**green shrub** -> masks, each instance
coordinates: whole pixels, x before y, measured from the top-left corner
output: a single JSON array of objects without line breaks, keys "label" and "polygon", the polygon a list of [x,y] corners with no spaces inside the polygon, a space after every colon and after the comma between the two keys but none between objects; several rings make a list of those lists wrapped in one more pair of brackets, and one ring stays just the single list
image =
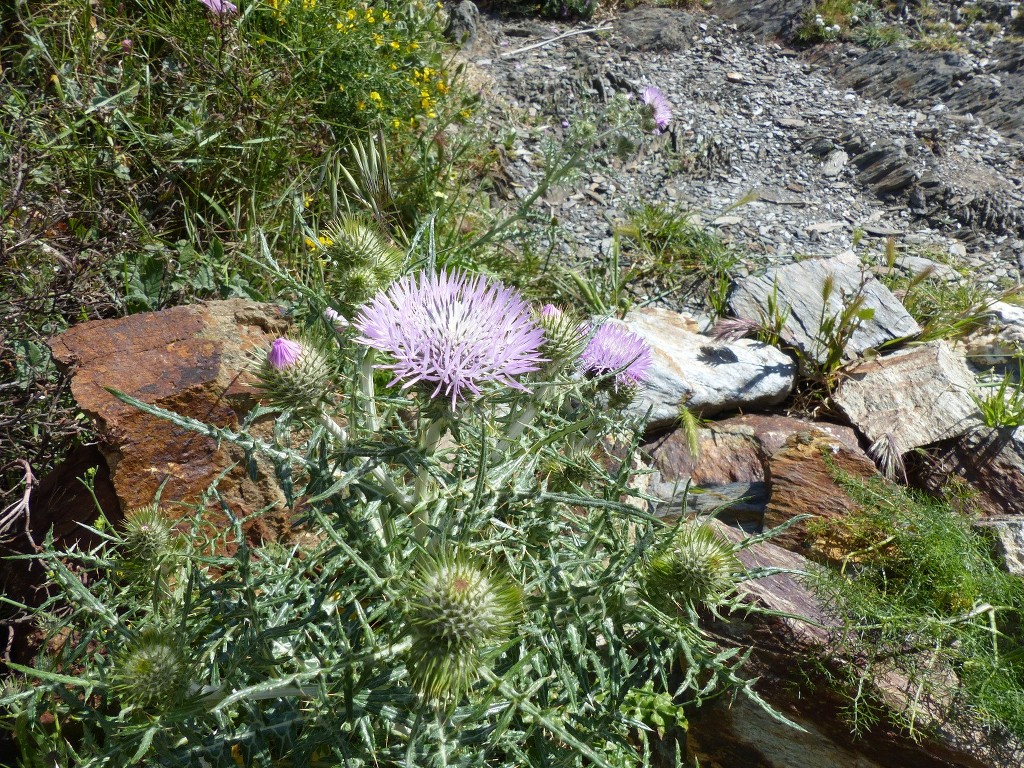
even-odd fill
[{"label": "green shrub", "polygon": [[952,506],[878,478],[866,481],[837,472],[837,479],[858,505],[852,514],[814,526],[822,551],[846,551],[841,568],[823,572],[814,585],[826,604],[833,606],[840,623],[835,645],[841,660],[837,679],[852,696],[849,711],[857,728],[868,723],[855,721],[871,711],[870,683],[894,669],[908,676],[917,694],[901,719],[910,732],[935,725],[923,706],[927,700],[943,702],[947,712],[978,718],[986,725],[1007,728],[1019,737],[1024,735],[1024,669],[1018,661],[1024,653],[1024,580],[1005,571],[994,554],[992,540],[971,525],[971,520]]}]

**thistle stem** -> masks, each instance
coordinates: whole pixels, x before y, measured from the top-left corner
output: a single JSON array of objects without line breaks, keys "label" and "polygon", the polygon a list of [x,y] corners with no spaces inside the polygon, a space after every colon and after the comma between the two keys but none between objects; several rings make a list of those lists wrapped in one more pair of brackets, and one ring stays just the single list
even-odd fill
[{"label": "thistle stem", "polygon": [[359,391],[362,397],[361,404],[366,420],[366,428],[372,433],[377,433],[380,428],[379,418],[376,407],[374,379],[374,362],[376,358],[375,350],[368,348],[364,354],[360,369],[358,381]]},{"label": "thistle stem", "polygon": [[[370,472],[371,476],[382,488],[387,496],[404,511],[411,511],[416,499],[398,487],[393,478],[380,466],[374,466]],[[331,436],[343,447],[348,446],[348,437],[347,430],[336,422],[323,408],[320,413],[320,422]],[[358,457],[353,461],[358,467],[366,463],[366,458]]]}]

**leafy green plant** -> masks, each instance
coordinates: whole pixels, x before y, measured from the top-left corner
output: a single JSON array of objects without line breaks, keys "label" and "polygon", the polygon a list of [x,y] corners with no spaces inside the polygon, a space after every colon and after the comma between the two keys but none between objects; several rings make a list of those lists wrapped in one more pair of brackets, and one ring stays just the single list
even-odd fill
[{"label": "leafy green plant", "polygon": [[629,213],[629,222],[619,228],[619,232],[629,246],[633,278],[653,280],[665,293],[681,291],[700,297],[716,316],[724,315],[733,274],[740,261],[740,255],[716,236],[695,223],[690,214],[658,204],[646,204]]},{"label": "leafy green plant", "polygon": [[972,395],[986,425],[995,428],[1024,426],[1024,382],[1021,377],[1024,372],[1018,359],[1018,370],[1015,376],[1008,371],[993,381],[984,379],[980,382],[985,388],[984,392]]},{"label": "leafy green plant", "polygon": [[1007,728],[1018,736],[1024,733],[1024,672],[1018,663],[1024,638],[1020,614],[1024,606],[1024,581],[1006,572],[993,554],[992,542],[962,513],[947,504],[879,478],[863,481],[835,469],[833,474],[858,505],[848,516],[819,522],[813,527],[819,552],[846,551],[840,567],[822,571],[812,584],[827,605],[833,606],[839,624],[833,648],[852,663],[830,667],[831,673],[851,697],[848,711],[855,729],[871,725],[873,684],[894,671],[909,678],[912,695],[900,720],[910,732],[926,731],[935,724],[928,708],[938,702],[945,714],[979,718],[987,726]]},{"label": "leafy green plant", "polygon": [[[465,121],[471,104],[458,95],[457,72],[448,67],[437,6],[250,0],[234,12],[218,13],[199,2],[55,0],[46,4],[20,2],[4,4],[0,63],[0,319],[5,361],[14,346],[45,350],[45,339],[80,321],[201,299],[240,296],[265,299],[275,291],[245,257],[256,249],[261,233],[284,262],[301,264],[310,258],[303,241],[308,226],[335,219],[348,205],[338,166],[350,141],[369,133],[390,136],[397,185],[412,192],[400,201],[413,224],[437,207],[436,189],[447,169],[434,152],[434,167],[423,163],[435,134],[450,121]],[[51,468],[83,428],[66,396],[66,382],[45,360],[32,382],[20,376],[18,388],[0,390],[0,464],[6,473],[16,457],[28,456],[39,473]]]},{"label": "leafy green plant", "polygon": [[904,37],[899,28],[887,22],[877,2],[852,0],[821,0],[815,3],[804,12],[802,24],[796,34],[798,41],[806,43],[828,42],[840,39],[849,39],[870,48],[875,48],[899,43]]},{"label": "leafy green plant", "polygon": [[897,297],[922,328],[919,338],[923,341],[961,338],[987,324],[986,314],[995,302],[1014,298],[1017,289],[998,292],[973,278],[969,271],[960,269],[956,263],[937,262],[956,272],[957,278],[938,273],[934,267],[909,275],[896,269],[897,252],[891,240],[887,245],[886,256],[888,267],[880,279]]},{"label": "leafy green plant", "polygon": [[957,29],[953,26],[941,22],[926,25],[923,32],[922,36],[913,41],[912,47],[918,50],[937,52],[962,51],[965,47],[958,34]]}]

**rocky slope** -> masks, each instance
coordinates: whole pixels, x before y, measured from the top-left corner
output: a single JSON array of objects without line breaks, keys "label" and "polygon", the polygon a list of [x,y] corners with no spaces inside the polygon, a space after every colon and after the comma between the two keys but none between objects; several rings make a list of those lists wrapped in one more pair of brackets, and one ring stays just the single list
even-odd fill
[{"label": "rocky slope", "polygon": [[[967,49],[961,59],[902,49],[869,51],[841,42],[800,53],[786,46],[806,6],[779,0],[721,0],[712,14],[642,7],[590,26],[475,16],[465,3],[458,9],[472,35],[463,53],[469,77],[486,95],[486,120],[506,161],[507,184],[494,190],[496,205],[526,196],[538,180],[544,139],[568,129],[592,104],[657,84],[674,104],[675,123],[632,161],[591,171],[579,184],[552,190],[542,205],[561,227],[554,244],[567,261],[584,267],[609,254],[612,233],[631,209],[647,201],[690,210],[745,254],[730,308],[735,315],[756,314],[765,300],[765,273],[777,277],[792,311],[788,346],[817,357],[815,320],[824,316],[823,281],[854,285],[869,279],[854,256],[876,260],[890,237],[903,252],[958,257],[993,284],[1019,281],[1024,248],[1020,95],[1012,41]],[[844,515],[854,504],[827,472],[823,451],[851,475],[875,475],[868,445],[888,441],[900,455],[928,447],[941,459],[921,481],[937,485],[954,472],[980,489],[988,519],[1006,545],[1008,567],[1021,569],[1021,489],[1024,485],[1024,431],[981,428],[971,394],[976,386],[962,351],[940,341],[874,357],[878,343],[915,334],[917,326],[887,289],[872,281],[865,293],[876,311],[842,351],[856,372],[835,394],[837,424],[748,411],[783,407],[798,378],[797,362],[780,350],[747,340],[721,342],[705,335],[706,323],[671,311],[695,303],[685,294],[667,294],[627,320],[656,348],[656,373],[642,405],[654,414],[647,449],[653,473],[642,475],[659,514],[731,505],[721,535],[740,538],[742,530],[783,523],[797,513]],[[55,533],[63,541],[82,534],[73,523],[92,520],[91,500],[62,495],[82,468],[98,462],[97,490],[111,517],[152,488],[135,488],[118,474],[132,463],[170,478],[165,498],[188,498],[239,458],[206,441],[187,441],[123,410],[101,387],[112,386],[169,407],[232,425],[243,419],[254,398],[237,375],[248,349],[284,323],[274,308],[222,303],[82,326],[52,341],[56,355],[75,370],[75,396],[96,419],[104,446],[40,488],[33,525],[66,524]],[[684,748],[701,766],[795,768],[1021,765],[1024,746],[977,727],[949,700],[919,700],[921,691],[895,668],[875,684],[886,715],[866,739],[854,739],[842,714],[843,701],[825,686],[808,687],[796,660],[826,650],[831,639],[828,607],[788,573],[749,583],[748,598],[763,607],[809,618],[731,616],[713,626],[723,641],[755,646],[748,671],[762,678],[761,694],[804,731],[781,725],[748,703],[722,704],[695,715]],[[805,527],[748,551],[749,564],[807,570]],[[226,476],[220,489],[244,514],[271,503],[264,484],[237,473]],[[717,420],[700,429],[698,456],[679,432],[667,432],[681,403]],[[1024,340],[1024,313],[1003,304],[997,318],[1011,344]],[[917,741],[897,725],[908,710],[928,720],[928,737]],[[123,347],[124,334],[141,340],[121,362],[93,351]],[[248,532],[254,539],[269,540],[287,528],[282,524]],[[994,76],[1007,86],[993,96],[979,86]],[[131,365],[140,353],[151,362],[142,376]],[[706,492],[689,496],[677,493],[689,481]],[[214,397],[230,381],[226,398]]]},{"label": "rocky slope", "polygon": [[590,104],[605,101],[615,92],[637,93],[645,85],[658,85],[673,104],[675,120],[669,134],[621,169],[597,169],[574,190],[550,194],[546,204],[564,228],[564,251],[585,261],[607,253],[612,228],[640,203],[661,203],[692,211],[749,255],[749,269],[848,250],[859,237],[896,238],[897,245],[959,256],[993,280],[1018,281],[1024,255],[1024,153],[1021,148],[1021,44],[1003,41],[987,55],[938,53],[900,48],[869,50],[838,42],[800,53],[772,37],[794,32],[803,5],[732,0],[714,8],[723,15],[643,6],[597,24],[601,30],[542,43],[585,27],[548,22],[481,17],[464,55],[492,110],[488,116],[496,136],[509,137],[509,119],[520,126],[509,147],[509,171],[523,194],[536,181],[543,138],[559,133]]}]

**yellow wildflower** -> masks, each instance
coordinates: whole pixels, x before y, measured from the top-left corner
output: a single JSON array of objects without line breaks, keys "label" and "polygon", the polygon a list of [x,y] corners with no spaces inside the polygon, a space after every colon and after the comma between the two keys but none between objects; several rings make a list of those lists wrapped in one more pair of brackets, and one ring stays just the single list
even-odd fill
[{"label": "yellow wildflower", "polygon": [[382,98],[380,94],[375,91],[371,91],[369,95],[370,100],[374,102],[379,106],[382,104]]},{"label": "yellow wildflower", "polygon": [[361,100],[356,105],[357,110],[361,111],[365,109],[365,102]]},{"label": "yellow wildflower", "polygon": [[443,80],[438,80],[436,84],[436,88],[439,94],[446,94],[449,90],[449,88]]},{"label": "yellow wildflower", "polygon": [[400,120],[396,118],[392,120],[392,128],[396,130],[400,128],[402,124]]},{"label": "yellow wildflower", "polygon": [[376,47],[382,47],[384,44],[384,39],[383,35],[379,34],[375,34],[373,37],[374,43]]},{"label": "yellow wildflower", "polygon": [[355,20],[357,15],[355,11],[351,9],[350,8],[347,12],[346,16],[349,21],[353,21]]},{"label": "yellow wildflower", "polygon": [[391,48],[396,50],[400,49],[400,44],[396,41],[391,41],[389,45],[390,45]]}]

